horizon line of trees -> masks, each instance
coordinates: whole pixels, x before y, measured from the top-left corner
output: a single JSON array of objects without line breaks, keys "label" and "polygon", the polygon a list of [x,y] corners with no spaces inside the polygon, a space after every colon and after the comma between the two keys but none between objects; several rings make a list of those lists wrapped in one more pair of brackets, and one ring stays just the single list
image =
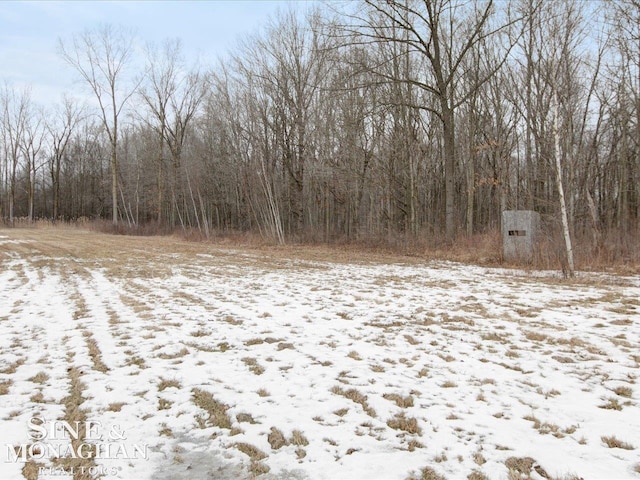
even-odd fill
[{"label": "horizon line of trees", "polygon": [[640,0],[585,2],[578,0],[472,0],[363,0],[333,12],[331,5],[301,13],[290,10],[270,19],[258,34],[244,38],[235,51],[213,68],[187,64],[179,38],[136,52],[130,32],[108,25],[60,41],[59,53],[89,89],[92,103],[66,98],[46,110],[31,100],[29,90],[17,90],[6,84],[0,93],[0,217],[11,226],[16,218],[65,220],[102,218],[135,227],[152,221],[166,228],[195,228],[207,235],[216,230],[256,230],[278,242],[301,238],[328,240],[405,235],[447,239],[497,229],[504,209],[528,209],[540,212],[552,230],[559,229],[563,204],[570,234],[600,248],[606,238],[615,237],[619,245],[635,244],[640,228]]}]

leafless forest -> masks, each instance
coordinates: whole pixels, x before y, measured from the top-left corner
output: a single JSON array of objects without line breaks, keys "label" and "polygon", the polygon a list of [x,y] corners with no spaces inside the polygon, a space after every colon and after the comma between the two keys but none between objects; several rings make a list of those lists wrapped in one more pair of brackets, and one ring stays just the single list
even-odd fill
[{"label": "leafless forest", "polygon": [[189,65],[179,39],[139,48],[145,41],[114,25],[59,39],[58,52],[86,88],[88,101],[65,98],[45,107],[35,104],[28,91],[5,84],[0,94],[0,216],[6,221],[101,219],[130,229],[195,230],[207,236],[222,231],[255,231],[276,242],[420,239],[439,242],[498,230],[503,209],[533,209],[542,214],[549,238],[560,238],[562,202],[566,207],[569,229],[577,251],[588,257],[605,251],[613,259],[637,257],[640,209],[640,1],[630,0],[608,2],[516,0],[511,1],[375,0],[359,2],[329,3],[307,12],[282,12],[215,65]]}]

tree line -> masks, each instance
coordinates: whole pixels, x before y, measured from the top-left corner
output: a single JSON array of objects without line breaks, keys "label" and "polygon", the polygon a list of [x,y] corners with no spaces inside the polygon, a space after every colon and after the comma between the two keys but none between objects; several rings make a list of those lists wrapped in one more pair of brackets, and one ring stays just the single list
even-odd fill
[{"label": "tree line", "polygon": [[58,52],[89,90],[92,101],[82,103],[67,96],[46,110],[31,100],[29,90],[18,90],[6,84],[0,95],[0,216],[11,225],[16,218],[65,220],[102,218],[134,228],[151,223],[167,228],[197,229],[207,236],[218,230],[258,231],[276,241],[414,237],[447,239],[498,229],[504,209],[530,209],[541,213],[549,230],[560,230],[563,206],[571,235],[596,249],[612,238],[619,247],[636,243],[640,226],[640,1],[586,2],[579,0],[386,0],[364,0],[343,5],[329,4],[303,12],[291,10],[270,18],[259,32],[242,39],[235,50],[213,67],[187,64],[179,38],[137,51],[131,34],[118,26],[103,26],[60,41]]}]

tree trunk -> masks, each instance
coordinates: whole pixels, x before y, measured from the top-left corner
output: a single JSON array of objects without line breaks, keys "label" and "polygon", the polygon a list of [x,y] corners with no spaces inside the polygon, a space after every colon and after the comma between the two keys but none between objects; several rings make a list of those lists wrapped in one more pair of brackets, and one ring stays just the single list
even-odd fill
[{"label": "tree trunk", "polygon": [[474,207],[475,185],[475,148],[472,147],[470,154],[469,166],[467,170],[467,201],[466,224],[466,232],[469,237],[473,235],[474,225]]},{"label": "tree trunk", "polygon": [[112,222],[114,226],[118,226],[118,193],[117,162],[117,149],[115,140],[112,145],[111,166],[112,194]]},{"label": "tree trunk", "polygon": [[553,122],[554,150],[556,173],[556,177],[561,213],[561,217],[567,260],[568,276],[575,277],[575,271],[572,244],[569,227],[562,177],[562,168],[560,154],[558,115],[558,102],[556,89],[554,84],[553,99],[553,113],[554,117]]},{"label": "tree trunk", "polygon": [[442,103],[442,116],[444,140],[445,200],[445,233],[448,241],[452,241],[455,235],[455,166],[456,168],[455,145],[454,112],[449,106],[447,100],[443,98]]}]

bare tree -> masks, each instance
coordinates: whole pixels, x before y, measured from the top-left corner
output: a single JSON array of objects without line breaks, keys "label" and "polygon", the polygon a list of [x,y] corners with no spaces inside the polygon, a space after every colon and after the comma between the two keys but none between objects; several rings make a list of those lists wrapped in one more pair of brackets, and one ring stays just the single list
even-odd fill
[{"label": "bare tree", "polygon": [[[452,239],[465,225],[467,235],[497,230],[504,208],[527,208],[539,211],[558,248],[548,250],[547,261],[558,261],[571,273],[571,251],[580,265],[588,241],[604,254],[624,258],[636,253],[640,211],[640,5],[637,0],[600,3],[603,13],[595,13],[594,3],[577,0],[365,0],[347,5],[342,17],[322,18],[316,11],[305,17],[294,10],[277,16],[209,75],[186,64],[179,39],[148,50],[146,71],[135,78],[142,83],[139,114],[124,126],[123,115],[137,83],[128,81],[133,52],[129,34],[112,26],[87,32],[60,46],[61,54],[90,88],[99,113],[94,122],[83,122],[79,106],[65,100],[47,121],[47,139],[38,150],[39,128],[28,95],[8,88],[1,93],[0,132],[1,212],[9,217],[44,213],[71,218],[86,214],[128,221],[131,225],[153,219],[164,224],[198,228],[207,236],[211,228],[256,230],[282,244],[291,238],[382,240],[396,245],[420,235],[421,241]],[[589,34],[604,30],[597,50]],[[47,149],[47,173],[39,166]]]},{"label": "bare tree", "polygon": [[556,171],[556,182],[558,193],[560,208],[562,229],[565,245],[566,252],[568,273],[571,277],[575,276],[575,269],[572,243],[563,184],[563,178],[562,163],[560,145],[560,138],[557,88],[554,82],[553,89],[553,128],[555,171]]},{"label": "bare tree", "polygon": [[305,226],[305,206],[308,183],[306,177],[306,169],[313,155],[310,132],[313,124],[314,103],[317,99],[322,79],[326,72],[325,68],[327,57],[327,39],[319,34],[319,13],[315,11],[309,15],[306,25],[293,11],[277,18],[270,24],[264,37],[255,39],[252,65],[258,65],[257,85],[269,99],[272,108],[270,113],[269,126],[275,136],[277,150],[288,182],[289,212],[291,217],[289,223],[290,232],[300,234]]},{"label": "bare tree", "polygon": [[[182,153],[190,126],[208,90],[208,79],[198,68],[186,69],[180,40],[167,40],[160,50],[150,47],[148,51],[147,83],[140,93],[151,117],[150,123],[159,138],[158,181],[158,221],[161,217],[165,169],[164,164],[164,147],[167,146],[171,157],[171,223],[175,224],[176,214],[180,219],[181,225],[185,226],[180,210],[182,203],[179,191],[181,185],[182,161]],[[198,211],[194,208],[194,213],[198,219]]]},{"label": "bare tree", "polygon": [[118,222],[118,140],[120,116],[126,104],[136,90],[138,84],[126,83],[126,69],[131,60],[133,52],[133,35],[121,28],[105,25],[94,31],[87,31],[73,37],[70,44],[65,44],[60,38],[59,49],[61,57],[74,68],[88,85],[98,102],[101,120],[109,139],[111,147],[111,177],[112,221],[115,226]]},{"label": "bare tree", "polygon": [[76,128],[85,116],[84,108],[70,98],[65,96],[62,100],[61,104],[57,105],[46,124],[51,148],[51,154],[49,160],[49,174],[51,178],[52,186],[52,216],[55,223],[60,215],[60,181],[61,165],[66,153],[71,138],[74,133]]},{"label": "bare tree", "polygon": [[30,107],[31,109],[30,91],[28,88],[19,93],[5,85],[4,91],[2,93],[2,131],[4,147],[7,163],[6,173],[9,185],[8,188],[8,218],[10,225],[13,225],[14,221],[18,169],[22,152],[21,147],[23,143]]},{"label": "bare tree", "polygon": [[[364,42],[386,43],[390,42],[405,45],[404,54],[423,58],[428,68],[422,71],[415,71],[408,77],[399,77],[379,72],[387,81],[407,83],[434,97],[434,104],[424,103],[419,104],[409,103],[411,107],[428,110],[435,114],[442,124],[443,139],[445,190],[445,230],[447,238],[451,239],[455,235],[456,223],[456,196],[455,181],[458,158],[456,145],[455,110],[467,101],[476,89],[488,80],[503,63],[498,63],[494,70],[485,71],[483,76],[476,78],[476,84],[459,82],[465,60],[472,52],[475,46],[490,36],[502,31],[508,23],[495,27],[490,24],[496,8],[491,0],[484,2],[462,2],[451,0],[390,0],[383,3],[372,0],[365,0],[368,10],[374,14],[366,18],[359,18],[356,34],[360,34]],[[506,58],[507,47],[502,62]]]},{"label": "bare tree", "polygon": [[29,224],[34,220],[35,208],[35,193],[37,175],[38,171],[43,164],[39,159],[45,136],[45,129],[43,111],[37,111],[32,107],[27,110],[26,115],[24,133],[20,146],[25,163],[25,171],[27,179],[27,190],[28,200],[27,215]]},{"label": "bare tree", "polygon": [[616,58],[609,66],[611,84],[606,86],[615,92],[615,96],[610,100],[613,104],[616,135],[619,140],[612,152],[618,157],[616,177],[618,177],[618,185],[612,187],[618,192],[616,209],[617,227],[626,239],[632,231],[631,224],[636,223],[636,236],[640,230],[640,0],[622,0],[610,3],[609,18],[610,38]]}]

